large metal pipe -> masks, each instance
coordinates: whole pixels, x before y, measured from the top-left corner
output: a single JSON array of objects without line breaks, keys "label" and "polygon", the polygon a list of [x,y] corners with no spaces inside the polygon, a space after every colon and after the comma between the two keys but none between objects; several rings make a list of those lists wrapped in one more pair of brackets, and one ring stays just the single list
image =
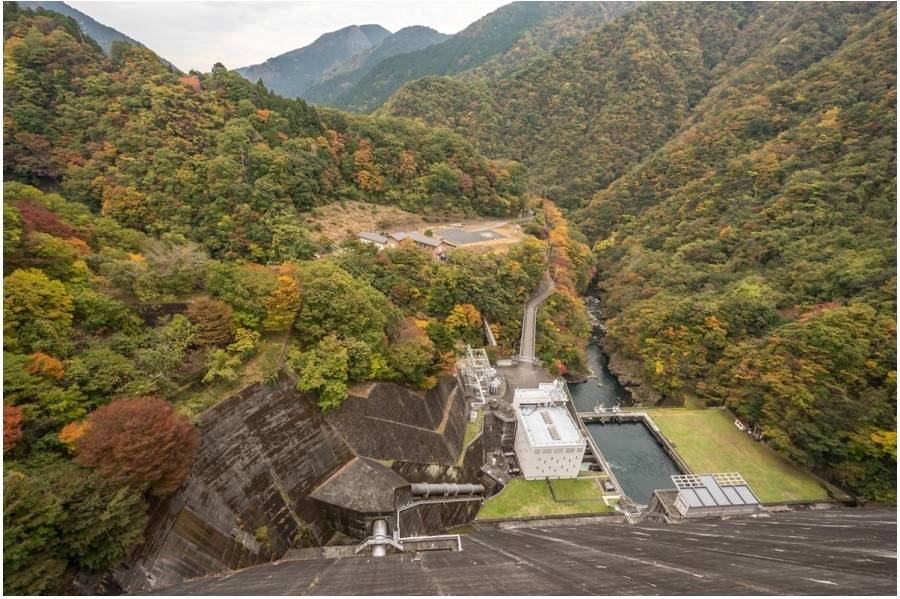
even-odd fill
[{"label": "large metal pipe", "polygon": [[411,485],[411,493],[415,496],[422,496],[426,497],[433,496],[439,496],[443,497],[463,495],[483,494],[485,489],[483,485],[479,484],[457,483],[415,483]]},{"label": "large metal pipe", "polygon": [[372,557],[384,557],[386,554],[386,548],[387,542],[386,538],[387,534],[387,524],[385,520],[380,519],[373,522],[372,537],[373,537],[372,548]]}]

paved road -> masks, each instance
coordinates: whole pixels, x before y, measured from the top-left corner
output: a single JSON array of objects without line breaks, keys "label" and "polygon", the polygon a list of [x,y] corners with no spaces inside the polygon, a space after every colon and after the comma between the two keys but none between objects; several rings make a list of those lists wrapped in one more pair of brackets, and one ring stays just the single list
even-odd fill
[{"label": "paved road", "polygon": [[523,321],[523,326],[520,344],[519,355],[521,359],[532,360],[535,356],[536,320],[536,313],[539,306],[551,295],[555,288],[555,284],[550,275],[546,272],[538,288],[526,304]]},{"label": "paved road", "polygon": [[896,591],[896,509],[840,509],[773,514],[770,518],[751,518],[722,521],[690,521],[675,525],[647,523],[637,525],[561,523],[506,530],[488,525],[462,539],[463,552],[438,551],[397,554],[375,559],[365,554],[350,558],[324,558],[282,561],[185,583],[156,592],[169,595],[380,595],[769,595],[894,595]]}]

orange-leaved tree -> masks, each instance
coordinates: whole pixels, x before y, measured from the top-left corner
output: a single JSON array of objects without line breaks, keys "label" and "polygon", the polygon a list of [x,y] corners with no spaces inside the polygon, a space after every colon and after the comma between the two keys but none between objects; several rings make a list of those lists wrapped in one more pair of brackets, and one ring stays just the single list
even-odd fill
[{"label": "orange-leaved tree", "polygon": [[186,312],[188,319],[197,326],[196,341],[202,345],[215,345],[230,342],[234,336],[234,324],[232,308],[226,303],[218,299],[202,297],[191,303]]},{"label": "orange-leaved tree", "polygon": [[22,436],[22,408],[17,406],[3,405],[3,449],[4,453],[12,449]]},{"label": "orange-leaved tree", "polygon": [[87,430],[76,442],[75,462],[82,465],[93,467],[103,476],[118,484],[147,488],[152,495],[163,496],[175,491],[186,477],[199,444],[198,430],[183,416],[175,413],[170,403],[160,397],[147,396],[142,398],[117,400],[99,408],[89,416]]}]

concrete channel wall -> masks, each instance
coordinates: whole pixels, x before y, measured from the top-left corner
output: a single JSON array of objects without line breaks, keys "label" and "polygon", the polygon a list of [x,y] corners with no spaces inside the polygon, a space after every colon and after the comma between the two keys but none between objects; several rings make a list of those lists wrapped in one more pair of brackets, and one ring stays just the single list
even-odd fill
[{"label": "concrete channel wall", "polygon": [[625,412],[598,414],[591,412],[578,412],[578,418],[583,422],[588,423],[597,422],[602,423],[639,422],[643,422],[651,434],[670,459],[673,461],[684,474],[693,474],[692,470],[671,444],[663,435],[650,416],[645,412]]}]

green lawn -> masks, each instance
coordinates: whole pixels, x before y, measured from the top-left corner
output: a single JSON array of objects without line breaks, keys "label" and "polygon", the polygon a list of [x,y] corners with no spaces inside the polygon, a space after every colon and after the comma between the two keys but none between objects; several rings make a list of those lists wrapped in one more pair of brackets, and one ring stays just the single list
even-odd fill
[{"label": "green lawn", "polygon": [[725,410],[709,409],[705,410],[668,409],[651,411],[649,415],[664,435],[676,446],[676,450],[695,473],[739,472],[750,485],[762,502],[797,501],[823,499],[827,497],[826,489],[810,474],[791,464],[766,445],[755,441],[735,427],[733,417]]},{"label": "green lawn", "polygon": [[572,499],[577,501],[554,501],[544,480],[527,481],[522,479],[513,479],[502,492],[487,500],[478,514],[478,519],[506,518],[587,513],[604,513],[614,511],[602,499],[602,495],[596,481],[591,479],[573,479],[552,481],[555,493],[561,498]]}]

